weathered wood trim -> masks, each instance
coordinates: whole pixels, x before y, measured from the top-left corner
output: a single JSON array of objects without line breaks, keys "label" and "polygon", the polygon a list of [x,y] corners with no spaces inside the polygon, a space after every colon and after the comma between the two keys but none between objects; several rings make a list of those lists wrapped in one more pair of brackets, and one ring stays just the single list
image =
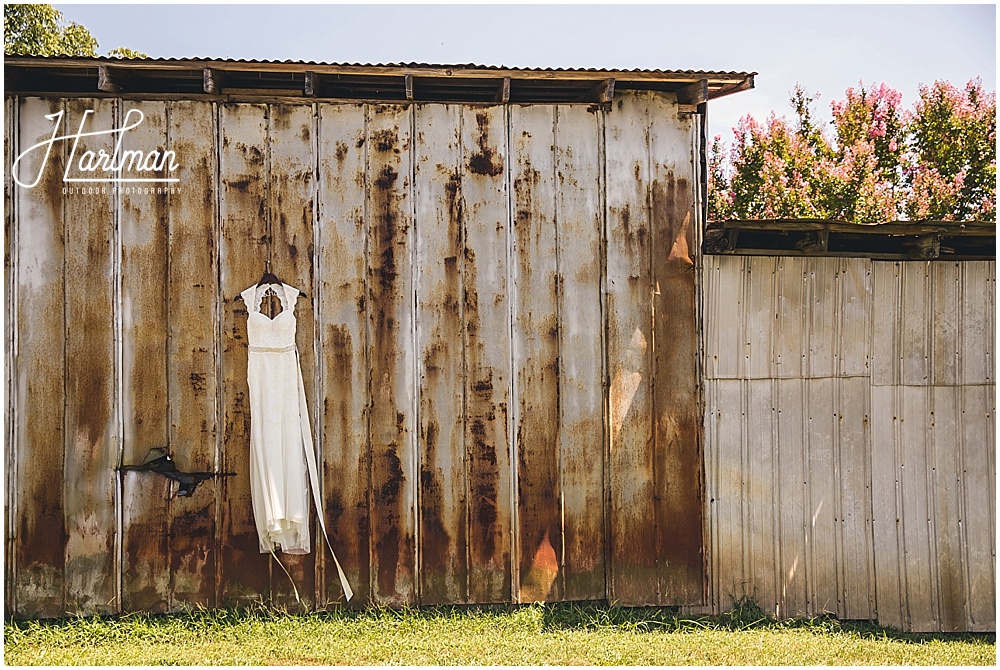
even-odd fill
[{"label": "weathered wood trim", "polygon": [[509,102],[510,98],[510,93],[511,77],[506,76],[502,78],[496,95],[494,98],[494,102],[505,104]]},{"label": "weathered wood trim", "polygon": [[98,75],[97,90],[108,93],[120,93],[125,87],[125,82],[126,78],[121,71],[116,68],[111,68],[106,65],[100,65],[98,68]]},{"label": "weathered wood trim", "polygon": [[996,223],[973,221],[964,222],[928,221],[900,221],[872,224],[807,219],[783,220],[732,220],[712,223],[712,227],[721,226],[728,229],[771,231],[816,231],[825,230],[831,232],[866,234],[901,235],[920,235],[941,234],[947,236],[972,235],[996,235]]},{"label": "weathered wood trim", "polygon": [[222,93],[225,77],[223,71],[207,67],[203,69],[203,91],[207,94],[213,95]]},{"label": "weathered wood trim", "polygon": [[705,78],[701,80],[687,85],[677,90],[676,95],[677,103],[683,105],[691,105],[695,106],[707,102],[709,98],[708,82]]},{"label": "weathered wood trim", "polygon": [[610,103],[614,95],[615,85],[615,78],[606,78],[598,83],[586,93],[579,97],[576,102]]}]

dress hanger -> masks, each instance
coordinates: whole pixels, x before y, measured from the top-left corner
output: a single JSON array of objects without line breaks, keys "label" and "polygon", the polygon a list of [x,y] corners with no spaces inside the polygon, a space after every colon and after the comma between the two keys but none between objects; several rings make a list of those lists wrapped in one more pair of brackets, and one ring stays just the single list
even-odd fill
[{"label": "dress hanger", "polygon": [[[257,284],[258,287],[268,284],[284,284],[284,282],[271,272],[270,264],[270,260],[267,260],[265,266],[265,271]],[[306,293],[300,290],[298,295],[301,297],[307,297]],[[243,298],[241,294],[234,297],[234,300]]]}]

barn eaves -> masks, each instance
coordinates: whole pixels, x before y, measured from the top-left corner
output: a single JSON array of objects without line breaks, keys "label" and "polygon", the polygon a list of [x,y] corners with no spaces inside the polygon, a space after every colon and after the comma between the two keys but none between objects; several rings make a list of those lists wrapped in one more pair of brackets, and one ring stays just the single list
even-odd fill
[{"label": "barn eaves", "polygon": [[706,229],[703,240],[703,251],[708,254],[737,255],[865,257],[878,260],[994,260],[996,256],[996,222],[900,221],[872,224],[860,224],[837,221],[802,219],[712,221]]},{"label": "barn eaves", "polygon": [[155,98],[185,97],[224,100],[273,100],[277,99],[384,102],[445,102],[499,104],[513,103],[608,104],[616,91],[645,90],[676,93],[681,112],[695,112],[698,105],[729,94],[753,88],[755,72],[726,72],[677,70],[531,69],[476,65],[316,63],[312,62],[200,59],[136,59],[21,56],[5,56],[5,95],[58,94]]}]

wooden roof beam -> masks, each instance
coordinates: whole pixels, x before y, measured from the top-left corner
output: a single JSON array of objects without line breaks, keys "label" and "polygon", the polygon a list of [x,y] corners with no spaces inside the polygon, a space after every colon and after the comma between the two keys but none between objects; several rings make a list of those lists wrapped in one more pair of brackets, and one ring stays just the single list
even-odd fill
[{"label": "wooden roof beam", "polygon": [[211,68],[203,68],[203,89],[206,94],[221,94],[223,86],[224,75],[222,71]]},{"label": "wooden roof beam", "polygon": [[587,102],[608,103],[613,99],[615,86],[615,78],[606,78],[593,87],[586,93],[578,98],[576,102]]},{"label": "wooden roof beam", "polygon": [[710,97],[714,100],[735,93],[754,88],[754,75],[750,74],[742,81],[736,84],[721,87],[712,93]]},{"label": "wooden roof beam", "polygon": [[677,102],[680,105],[697,105],[708,101],[708,81],[704,79],[676,90]]},{"label": "wooden roof beam", "polygon": [[303,92],[306,97],[315,97],[318,93],[320,86],[320,76],[312,71],[306,71],[304,74]]},{"label": "wooden roof beam", "polygon": [[117,68],[112,68],[103,64],[98,67],[98,77],[97,90],[108,93],[119,93],[127,89],[126,83],[127,79],[127,75],[121,70]]},{"label": "wooden roof beam", "polygon": [[511,77],[503,77],[497,92],[494,98],[494,102],[505,104],[509,102],[510,98],[510,91]]}]

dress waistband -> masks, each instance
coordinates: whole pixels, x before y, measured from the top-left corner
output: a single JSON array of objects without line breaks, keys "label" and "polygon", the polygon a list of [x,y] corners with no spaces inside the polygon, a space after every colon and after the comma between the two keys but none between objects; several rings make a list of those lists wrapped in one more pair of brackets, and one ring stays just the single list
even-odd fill
[{"label": "dress waistband", "polygon": [[248,347],[248,352],[261,353],[281,353],[293,351],[296,349],[296,345],[292,344],[284,347],[269,347],[250,345]]}]

